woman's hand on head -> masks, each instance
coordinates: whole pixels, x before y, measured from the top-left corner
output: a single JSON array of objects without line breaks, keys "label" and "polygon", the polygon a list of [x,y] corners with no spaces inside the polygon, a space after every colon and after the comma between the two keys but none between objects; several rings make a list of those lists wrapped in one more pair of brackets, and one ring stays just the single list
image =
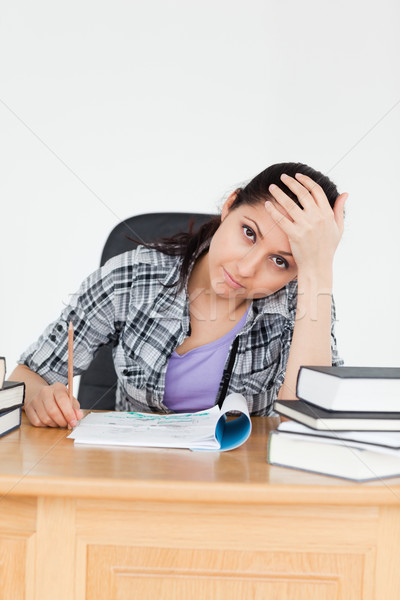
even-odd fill
[{"label": "woman's hand on head", "polygon": [[56,383],[52,385],[43,385],[35,395],[34,395],[29,402],[25,403],[25,412],[29,420],[34,426],[41,427],[49,426],[50,427],[67,427],[68,424],[74,427],[83,416],[78,400],[76,398],[70,399],[68,390],[66,386],[60,383]]},{"label": "woman's hand on head", "polygon": [[288,237],[294,259],[298,268],[298,274],[306,273],[318,276],[323,275],[332,268],[333,258],[344,229],[344,206],[348,193],[341,194],[337,199],[332,209],[322,188],[309,177],[298,173],[295,178],[283,174],[281,180],[289,189],[295,193],[303,209],[299,206],[277,186],[271,186],[269,190],[277,204],[270,202],[266,202],[266,209],[277,225],[285,232]]}]

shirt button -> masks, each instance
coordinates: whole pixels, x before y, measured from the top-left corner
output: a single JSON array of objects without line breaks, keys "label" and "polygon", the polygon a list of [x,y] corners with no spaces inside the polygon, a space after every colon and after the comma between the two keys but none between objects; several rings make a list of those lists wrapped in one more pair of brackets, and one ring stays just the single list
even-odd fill
[{"label": "shirt button", "polygon": [[57,329],[60,333],[63,329],[63,328],[61,324],[60,323],[57,327]]},{"label": "shirt button", "polygon": [[50,339],[53,343],[54,342],[56,341],[56,336],[53,334],[51,336],[50,334]]}]

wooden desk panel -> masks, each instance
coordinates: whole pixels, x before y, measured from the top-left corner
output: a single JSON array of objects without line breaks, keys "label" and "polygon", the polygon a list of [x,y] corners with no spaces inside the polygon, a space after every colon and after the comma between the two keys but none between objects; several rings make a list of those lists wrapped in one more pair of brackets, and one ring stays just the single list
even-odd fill
[{"label": "wooden desk panel", "polygon": [[33,428],[25,421],[21,429],[0,440],[0,494],[0,597],[6,599],[46,600],[125,599],[134,597],[168,599],[206,598],[331,599],[398,599],[400,595],[400,479],[361,484],[270,466],[266,462],[266,443],[268,432],[276,423],[273,419],[255,418],[251,438],[243,447],[228,453],[194,453],[183,450],[78,447],[66,438],[68,431]]}]

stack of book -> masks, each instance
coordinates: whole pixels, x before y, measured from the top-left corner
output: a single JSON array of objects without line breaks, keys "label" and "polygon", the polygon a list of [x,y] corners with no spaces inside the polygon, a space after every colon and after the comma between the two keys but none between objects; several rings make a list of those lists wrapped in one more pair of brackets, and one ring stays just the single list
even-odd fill
[{"label": "stack of book", "polygon": [[4,357],[0,357],[0,437],[12,431],[20,426],[21,422],[21,414],[24,401],[25,391],[25,384],[21,382],[13,382],[9,381],[5,382],[6,364]]},{"label": "stack of book", "polygon": [[270,464],[294,468],[359,481],[365,481],[400,476],[400,368],[336,367],[301,367],[297,382],[296,395],[298,400],[287,401],[283,400],[274,402],[274,409],[283,416],[292,420],[283,422],[270,435],[268,445],[268,460]]}]

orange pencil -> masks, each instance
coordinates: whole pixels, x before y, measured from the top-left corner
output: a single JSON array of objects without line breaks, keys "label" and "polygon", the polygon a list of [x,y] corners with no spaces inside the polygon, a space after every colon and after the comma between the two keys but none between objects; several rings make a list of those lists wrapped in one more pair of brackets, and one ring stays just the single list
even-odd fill
[{"label": "orange pencil", "polygon": [[[72,320],[69,324],[68,335],[68,388],[70,400],[72,405],[73,393],[73,340],[74,334]],[[68,428],[71,428],[68,423]]]}]

